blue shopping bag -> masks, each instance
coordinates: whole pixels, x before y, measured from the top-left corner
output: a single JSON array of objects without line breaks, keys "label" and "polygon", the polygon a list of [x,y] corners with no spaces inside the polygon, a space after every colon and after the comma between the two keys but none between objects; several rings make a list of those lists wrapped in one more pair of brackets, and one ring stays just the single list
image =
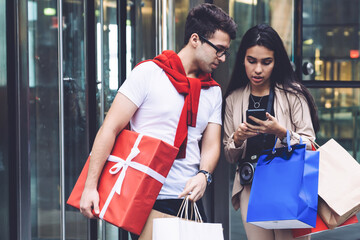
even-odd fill
[{"label": "blue shopping bag", "polygon": [[316,225],[318,197],[319,154],[319,151],[306,151],[306,144],[299,144],[290,146],[290,138],[289,133],[287,135],[288,147],[279,148],[275,149],[265,150],[259,158],[255,171],[249,201],[247,217],[247,222],[268,229],[312,228]]}]

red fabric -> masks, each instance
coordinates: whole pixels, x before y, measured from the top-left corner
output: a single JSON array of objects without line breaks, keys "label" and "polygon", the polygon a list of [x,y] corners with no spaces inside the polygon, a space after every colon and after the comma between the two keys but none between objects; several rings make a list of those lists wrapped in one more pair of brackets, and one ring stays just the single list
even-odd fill
[{"label": "red fabric", "polygon": [[152,60],[156,64],[163,69],[177,91],[185,96],[185,101],[184,106],[182,110],[177,130],[175,139],[174,146],[179,147],[179,153],[177,158],[184,158],[186,154],[186,146],[187,140],[188,126],[196,127],[196,123],[198,107],[199,103],[200,92],[201,88],[208,88],[212,86],[220,86],[217,82],[211,78],[211,74],[205,73],[199,75],[198,78],[191,78],[187,77],[181,60],[175,52],[170,50],[166,50]]},{"label": "red fabric", "polygon": [[[108,222],[129,231],[139,235],[143,228],[163,184],[141,171],[137,170],[130,166],[127,167],[120,194],[115,193],[111,198],[111,193],[120,175],[125,168],[123,167],[119,172],[112,174],[109,171],[117,162],[106,161],[101,175],[99,179],[98,188],[100,203],[99,201],[100,212],[104,209],[105,203],[109,197],[110,203],[105,212],[103,219]],[[135,156],[131,162],[135,162],[148,167],[160,174],[166,178],[176,156],[178,152],[177,148],[158,139],[143,135],[138,147],[140,152]],[[111,155],[119,157],[126,160],[139,134],[128,130],[123,130],[118,136],[112,151]],[[90,157],[89,157],[67,202],[70,205],[79,209],[81,196],[84,188],[88,170]]]},{"label": "red fabric", "polygon": [[[321,216],[317,215],[316,227],[314,228],[295,229],[292,229],[293,237],[296,238],[307,236],[317,233],[330,230],[320,217]],[[354,215],[342,224],[336,228],[342,227],[353,224],[358,223],[358,220],[356,215]]]},{"label": "red fabric", "polygon": [[316,151],[316,149],[314,145],[312,143],[311,147],[312,145],[312,151]]}]

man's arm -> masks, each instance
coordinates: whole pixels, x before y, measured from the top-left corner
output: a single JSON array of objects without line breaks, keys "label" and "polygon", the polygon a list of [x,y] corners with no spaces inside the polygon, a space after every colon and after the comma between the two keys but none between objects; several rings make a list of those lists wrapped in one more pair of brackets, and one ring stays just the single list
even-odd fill
[{"label": "man's arm", "polygon": [[109,156],[114,144],[116,137],[119,133],[126,126],[137,109],[136,105],[122,93],[118,93],[115,98],[100,129],[97,134],[92,149],[87,178],[80,202],[80,210],[83,215],[89,218],[95,218],[91,211],[94,208],[95,213],[99,215],[99,197],[97,189],[98,181],[107,157]]},{"label": "man's arm", "polygon": [[[202,141],[201,149],[201,153],[200,170],[204,170],[208,172],[213,173],[219,160],[221,143],[221,125],[214,123],[209,123],[203,134]],[[198,173],[197,175],[188,180],[183,192],[179,196],[179,198],[187,196],[191,192],[189,199],[192,201],[197,201],[203,196],[206,189],[207,183],[205,175],[202,173]]]}]

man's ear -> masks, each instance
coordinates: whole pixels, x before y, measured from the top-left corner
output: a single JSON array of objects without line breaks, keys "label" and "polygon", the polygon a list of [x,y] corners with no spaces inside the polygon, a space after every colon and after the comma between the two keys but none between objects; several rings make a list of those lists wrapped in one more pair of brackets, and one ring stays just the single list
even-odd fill
[{"label": "man's ear", "polygon": [[201,44],[201,42],[197,33],[194,33],[190,36],[189,41],[189,42],[191,45],[192,46],[195,48],[200,44]]}]

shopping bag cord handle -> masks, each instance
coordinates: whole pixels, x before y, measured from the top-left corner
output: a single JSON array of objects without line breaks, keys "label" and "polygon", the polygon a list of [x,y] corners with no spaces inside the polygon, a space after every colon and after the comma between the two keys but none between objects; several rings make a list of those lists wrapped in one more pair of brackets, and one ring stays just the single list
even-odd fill
[{"label": "shopping bag cord handle", "polygon": [[203,222],[200,212],[197,206],[196,202],[191,202],[191,206],[190,207],[191,209],[190,218],[188,214],[189,201],[189,197],[187,195],[182,202],[178,212],[177,217],[186,219],[187,220],[191,220],[193,217],[194,215],[195,222]]},{"label": "shopping bag cord handle", "polygon": [[[288,152],[291,152],[292,150],[292,148],[290,144],[290,133],[288,129],[287,131],[286,137],[288,148]],[[276,144],[278,137],[276,137],[274,146],[272,150],[272,154],[275,154],[276,152]],[[302,139],[300,136],[300,144],[302,144]]]}]

